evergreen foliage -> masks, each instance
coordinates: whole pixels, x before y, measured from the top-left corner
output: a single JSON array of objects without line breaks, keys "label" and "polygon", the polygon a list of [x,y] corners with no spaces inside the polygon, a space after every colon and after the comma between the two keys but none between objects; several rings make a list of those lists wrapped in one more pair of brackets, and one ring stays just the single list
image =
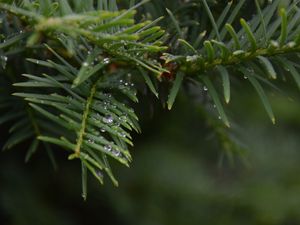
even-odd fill
[{"label": "evergreen foliage", "polygon": [[[220,141],[229,154],[242,149],[230,135],[230,122],[225,105],[230,103],[233,85],[243,86],[244,79],[252,85],[272,122],[275,123],[275,117],[265,90],[270,87],[280,91],[277,85],[286,80],[293,80],[300,89],[300,80],[298,59],[300,51],[300,1],[256,1],[250,2],[245,0],[218,3],[204,0],[184,1],[174,0],[165,6],[161,6],[161,1],[121,2],[102,0],[95,1],[71,0],[26,0],[0,2],[0,26],[1,34],[0,53],[1,57],[0,96],[0,124],[8,123],[10,136],[2,149],[9,149],[25,141],[30,140],[25,160],[28,161],[38,148],[45,148],[54,166],[56,166],[52,148],[56,145],[70,152],[69,159],[79,159],[81,163],[83,197],[86,198],[87,171],[91,173],[102,184],[104,170],[114,184],[119,185],[110,167],[111,158],[127,166],[132,160],[128,147],[133,145],[130,131],[140,132],[138,118],[133,109],[133,103],[138,103],[138,92],[143,93],[147,87],[168,109],[172,108],[181,87],[202,89],[201,95],[206,99],[201,102],[213,115],[216,107],[217,116],[206,118],[216,130]],[[244,19],[240,13],[242,7],[254,7],[256,12],[255,16],[245,15]],[[216,5],[225,4],[222,11],[214,10]],[[218,117],[223,123],[218,122]]]}]

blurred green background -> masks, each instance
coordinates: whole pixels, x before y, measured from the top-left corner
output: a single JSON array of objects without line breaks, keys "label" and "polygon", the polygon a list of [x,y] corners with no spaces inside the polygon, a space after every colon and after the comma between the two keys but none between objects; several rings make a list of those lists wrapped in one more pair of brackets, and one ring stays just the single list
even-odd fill
[{"label": "blurred green background", "polygon": [[[220,160],[224,154],[215,137],[215,131],[208,126],[201,105],[185,93],[181,93],[174,110],[170,112],[163,110],[159,103],[149,106],[146,101],[142,108],[143,134],[135,136],[136,145],[132,150],[134,160],[130,169],[114,164],[114,170],[120,182],[120,188],[113,187],[108,179],[104,186],[99,186],[91,176],[88,199],[85,203],[80,196],[81,176],[77,161],[67,161],[65,152],[58,149],[55,153],[59,166],[58,170],[54,171],[43,149],[36,154],[29,164],[24,164],[25,147],[20,146],[13,151],[2,153],[0,159],[0,224],[7,225],[90,225],[94,224],[139,225],[183,225],[197,225],[201,224],[216,225],[295,225],[300,224],[300,137],[299,94],[287,93],[294,97],[294,101],[288,100],[285,96],[269,93],[278,122],[275,126],[270,123],[255,93],[251,89],[243,88],[243,93],[238,93],[241,86],[233,88],[233,101],[230,106],[231,118],[234,124],[233,129],[246,147],[244,154],[236,156],[233,164],[224,156],[221,165]],[[5,139],[5,127],[1,127],[1,140]]]}]

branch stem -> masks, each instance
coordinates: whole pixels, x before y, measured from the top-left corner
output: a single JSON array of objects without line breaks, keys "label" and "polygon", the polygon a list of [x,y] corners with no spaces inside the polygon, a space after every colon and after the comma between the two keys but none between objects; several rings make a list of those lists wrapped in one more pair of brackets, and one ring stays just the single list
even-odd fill
[{"label": "branch stem", "polygon": [[183,58],[180,59],[179,62],[181,65],[179,70],[186,73],[191,74],[197,74],[204,71],[210,70],[220,65],[227,66],[239,64],[239,63],[249,61],[254,59],[258,57],[259,56],[270,57],[278,55],[286,54],[291,53],[299,53],[300,51],[300,46],[288,47],[290,46],[285,46],[278,48],[270,50],[271,49],[265,48],[257,49],[256,51],[252,52],[251,51],[247,52],[241,52],[241,54],[235,55],[233,54],[226,59],[225,60],[221,58],[215,58],[213,61],[209,62],[210,61],[203,59],[200,54],[198,57],[201,60],[196,60],[192,62]]},{"label": "branch stem", "polygon": [[75,150],[75,154],[74,156],[78,158],[80,156],[81,148],[82,145],[84,140],[84,137],[86,129],[87,122],[90,111],[91,105],[97,89],[98,80],[93,86],[91,90],[90,95],[87,100],[86,103],[82,118],[81,127],[78,133],[78,136],[76,145]]}]

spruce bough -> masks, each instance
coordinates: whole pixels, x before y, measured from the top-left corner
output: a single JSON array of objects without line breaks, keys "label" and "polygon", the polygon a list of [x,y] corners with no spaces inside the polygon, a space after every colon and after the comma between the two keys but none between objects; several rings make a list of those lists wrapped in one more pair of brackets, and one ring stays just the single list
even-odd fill
[{"label": "spruce bough", "polygon": [[[168,109],[172,108],[184,83],[191,83],[205,92],[216,109],[216,117],[207,119],[216,129],[224,148],[239,148],[230,137],[230,122],[223,104],[229,104],[231,99],[231,80],[247,80],[252,85],[272,122],[275,123],[275,116],[265,91],[266,85],[276,88],[272,81],[290,76],[300,89],[300,80],[298,59],[300,54],[300,20],[299,1],[286,1],[276,0],[269,2],[255,0],[252,4],[256,14],[251,18],[242,18],[239,12],[248,4],[245,0],[227,3],[221,12],[214,12],[214,4],[207,0],[182,2],[172,1],[180,6],[177,12],[164,8],[165,18],[151,9],[162,6],[154,1],[143,1],[136,3],[120,2],[129,9],[119,9],[116,1],[50,0],[27,0],[0,2],[0,26],[1,34],[0,53],[1,57],[0,98],[1,109],[0,124],[10,124],[9,132],[10,136],[2,148],[9,149],[25,141],[30,141],[25,159],[27,162],[38,148],[45,148],[54,166],[56,166],[52,148],[56,146],[69,152],[69,159],[79,159],[81,163],[83,198],[87,197],[87,172],[91,173],[102,185],[105,172],[115,185],[119,185],[110,167],[110,160],[114,159],[128,167],[132,159],[128,146],[133,146],[131,131],[140,132],[138,118],[133,109],[133,103],[138,103],[137,92],[143,92],[146,87],[158,98],[165,102]],[[165,97],[161,89],[168,87],[169,96]],[[219,91],[223,91],[224,101],[221,97]],[[222,84],[221,88],[217,85],[218,81]],[[223,125],[218,122],[218,118],[222,121]]]}]

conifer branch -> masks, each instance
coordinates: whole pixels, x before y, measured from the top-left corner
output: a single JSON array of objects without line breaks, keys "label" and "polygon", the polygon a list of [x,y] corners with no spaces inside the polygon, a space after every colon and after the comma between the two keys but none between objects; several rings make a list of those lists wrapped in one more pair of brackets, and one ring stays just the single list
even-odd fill
[{"label": "conifer branch", "polygon": [[[83,141],[83,137],[84,137],[87,124],[88,117],[90,112],[90,108],[95,95],[97,86],[97,81],[93,86],[90,92],[90,95],[87,100],[85,106],[84,112],[83,113],[81,127],[78,133],[77,143],[75,149],[75,155],[73,156],[77,157],[79,156],[81,147],[82,147]],[[69,157],[72,158],[72,156]]]},{"label": "conifer branch", "polygon": [[[114,184],[119,185],[110,168],[110,157],[128,167],[132,159],[129,148],[133,143],[130,131],[140,132],[139,122],[131,104],[138,103],[137,91],[147,87],[158,98],[165,100],[164,94],[169,91],[166,104],[170,110],[186,82],[191,82],[205,91],[224,126],[207,115],[207,120],[215,127],[217,135],[226,150],[230,147],[237,149],[227,132],[230,125],[230,119],[227,115],[224,104],[229,104],[232,93],[231,78],[242,75],[252,85],[272,122],[275,123],[275,117],[262,82],[274,87],[271,81],[287,74],[292,77],[300,89],[300,78],[298,61],[300,49],[300,21],[299,0],[290,1],[285,8],[281,8],[280,0],[275,0],[270,4],[262,4],[255,0],[256,16],[251,19],[243,19],[240,12],[248,1],[242,0],[237,2],[229,1],[222,12],[214,12],[210,1],[202,0],[197,2],[187,1],[177,10],[166,9],[167,18],[163,18],[155,11],[151,11],[153,21],[140,17],[135,17],[140,7],[149,0],[142,1],[129,9],[119,10],[116,1],[50,0],[25,1],[19,0],[14,3],[0,3],[2,19],[0,25],[1,37],[4,41],[0,42],[0,61],[2,66],[0,81],[0,88],[5,91],[0,93],[0,109],[3,113],[0,117],[0,124],[13,122],[10,131],[11,135],[5,146],[12,147],[27,139],[34,139],[30,144],[26,159],[37,149],[41,142],[50,150],[49,143],[71,152],[69,159],[76,158],[80,160],[82,171],[82,197],[87,198],[87,172],[91,173],[102,184],[104,179],[102,172],[106,173]],[[214,74],[220,75],[224,100],[220,97]],[[19,69],[15,68],[12,56],[22,63]],[[173,7],[178,8],[177,1],[173,1]],[[165,24],[166,31],[157,23]],[[136,22],[136,18],[144,19]],[[152,1],[148,4],[158,4]],[[27,111],[28,103],[31,108]],[[286,71],[283,75],[282,68]]]}]

